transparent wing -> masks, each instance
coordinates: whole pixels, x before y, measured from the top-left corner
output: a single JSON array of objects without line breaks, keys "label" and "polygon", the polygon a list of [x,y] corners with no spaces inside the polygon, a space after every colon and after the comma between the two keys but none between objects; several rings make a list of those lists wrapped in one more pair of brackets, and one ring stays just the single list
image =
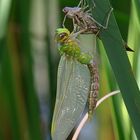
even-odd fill
[{"label": "transparent wing", "polygon": [[90,83],[90,74],[88,69],[86,65],[83,65],[78,62],[71,59],[69,59],[64,56],[62,56],[59,64],[58,71],[57,92],[56,101],[54,113],[53,117],[52,128],[52,139],[55,140],[66,140],[71,131],[74,127],[79,117],[83,111],[85,107],[86,104],[89,91]]}]

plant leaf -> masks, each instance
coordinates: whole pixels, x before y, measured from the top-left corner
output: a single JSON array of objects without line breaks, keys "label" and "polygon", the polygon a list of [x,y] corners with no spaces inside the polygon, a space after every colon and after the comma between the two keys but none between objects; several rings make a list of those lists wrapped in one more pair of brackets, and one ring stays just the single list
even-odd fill
[{"label": "plant leaf", "polygon": [[[106,51],[109,61],[111,65],[117,81],[120,89],[126,106],[131,119],[134,127],[134,129],[139,140],[140,138],[140,124],[139,126],[140,118],[140,93],[135,79],[129,62],[127,55],[124,48],[121,35],[114,16],[112,12],[110,19],[109,20],[109,24],[107,29],[100,32],[100,37],[102,41]],[[96,8],[94,9],[93,16],[97,21],[104,24],[104,22],[107,16],[107,13],[111,6],[108,0],[95,0]],[[91,7],[92,5],[91,1],[90,0],[89,3]]]}]

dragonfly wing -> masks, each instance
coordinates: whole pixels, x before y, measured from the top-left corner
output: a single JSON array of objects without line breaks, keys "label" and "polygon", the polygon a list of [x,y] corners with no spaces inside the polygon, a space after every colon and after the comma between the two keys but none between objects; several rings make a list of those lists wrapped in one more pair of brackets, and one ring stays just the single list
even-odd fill
[{"label": "dragonfly wing", "polygon": [[62,56],[59,64],[58,71],[57,91],[55,107],[53,118],[52,127],[52,139],[55,140],[66,140],[71,131],[74,127],[77,121],[84,109],[86,104],[89,91],[90,83],[90,74],[88,69],[86,65],[83,65],[76,61],[73,61],[75,60],[69,58],[69,59],[64,56]]}]

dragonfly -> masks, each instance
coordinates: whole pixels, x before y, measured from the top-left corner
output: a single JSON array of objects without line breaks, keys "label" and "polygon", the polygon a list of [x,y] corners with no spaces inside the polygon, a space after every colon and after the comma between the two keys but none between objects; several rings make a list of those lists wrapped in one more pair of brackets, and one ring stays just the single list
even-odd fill
[{"label": "dragonfly", "polygon": [[[93,33],[97,35],[98,36],[101,29],[101,28],[106,29],[107,29],[109,21],[110,16],[113,10],[112,6],[109,10],[108,15],[109,16],[107,16],[105,25],[100,24],[100,23],[93,18],[91,13],[91,9],[86,9],[90,7],[87,5],[85,0],[80,0],[79,4],[77,5],[79,6],[73,7],[64,7],[62,11],[65,13],[65,16],[63,20],[63,27],[65,27],[65,22],[67,17],[71,19],[72,19],[74,28],[74,31],[78,30],[76,29],[80,30],[87,29],[82,32],[85,33]],[[95,2],[93,0],[92,3],[93,1],[93,8],[92,6],[93,10],[96,6]]]},{"label": "dragonfly", "polygon": [[57,81],[57,90],[55,106],[53,117],[52,126],[52,139],[55,140],[65,140],[68,136],[76,124],[77,121],[84,109],[88,99],[89,105],[89,114],[92,114],[94,109],[96,105],[97,99],[98,84],[96,84],[96,82],[98,83],[98,75],[95,68],[96,63],[93,63],[93,56],[86,52],[81,51],[80,44],[79,46],[79,41],[77,38],[80,33],[81,32],[74,33],[70,33],[69,29],[63,28],[58,28],[55,35],[55,39],[58,45],[58,49],[60,53],[61,57],[58,68]]},{"label": "dragonfly", "polygon": [[[90,7],[87,5],[85,0],[80,0],[79,4],[77,5],[79,6],[73,7],[64,7],[63,9],[63,13],[64,11],[65,15],[62,26],[65,27],[65,22],[67,17],[71,19],[72,19],[74,28],[74,32],[75,30],[76,32],[80,30],[83,31],[80,33],[89,34],[87,33],[91,33],[95,34],[100,40],[100,37],[99,32],[100,34],[101,29],[107,29],[109,22],[110,17],[113,10],[113,9],[111,6],[107,14],[107,16],[106,20],[105,25],[100,24],[100,23],[93,18],[91,13],[91,9],[86,9]],[[133,50],[128,46],[124,40],[122,40],[123,44],[123,45],[127,51],[135,52],[133,51],[135,50]],[[96,5],[94,1],[95,0],[91,1],[93,2],[93,10],[96,6]]]}]

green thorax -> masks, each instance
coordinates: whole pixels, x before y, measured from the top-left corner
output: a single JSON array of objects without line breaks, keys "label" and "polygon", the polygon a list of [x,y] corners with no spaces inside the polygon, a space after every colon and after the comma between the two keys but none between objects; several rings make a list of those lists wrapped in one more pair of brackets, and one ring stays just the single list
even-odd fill
[{"label": "green thorax", "polygon": [[71,57],[75,59],[82,64],[89,64],[92,58],[91,55],[90,55],[86,53],[81,52],[81,50],[78,43],[76,38],[73,38],[73,37],[70,33],[68,29],[64,28],[58,28],[56,31],[56,33],[55,38],[57,42],[59,45],[58,49],[61,55],[65,54],[67,56]]}]

